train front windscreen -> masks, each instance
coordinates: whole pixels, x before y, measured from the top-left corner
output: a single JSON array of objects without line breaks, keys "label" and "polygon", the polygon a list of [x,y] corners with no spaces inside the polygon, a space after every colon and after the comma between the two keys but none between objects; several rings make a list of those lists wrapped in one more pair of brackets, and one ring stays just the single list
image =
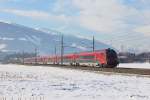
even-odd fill
[{"label": "train front windscreen", "polygon": [[107,58],[107,64],[112,66],[115,67],[119,64],[119,62],[117,54],[113,49],[108,49],[106,50]]}]

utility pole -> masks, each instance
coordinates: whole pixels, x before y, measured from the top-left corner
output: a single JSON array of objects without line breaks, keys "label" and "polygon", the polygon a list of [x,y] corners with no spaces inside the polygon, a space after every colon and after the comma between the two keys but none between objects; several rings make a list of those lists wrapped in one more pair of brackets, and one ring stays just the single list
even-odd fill
[{"label": "utility pole", "polygon": [[57,57],[56,53],[57,55],[56,46],[55,44],[55,51],[54,49],[55,57],[55,61],[57,64]]},{"label": "utility pole", "polygon": [[64,40],[63,42],[63,36],[62,34],[61,41],[61,65],[63,65],[63,59],[64,47],[64,42],[63,44]]},{"label": "utility pole", "polygon": [[37,63],[37,48],[35,48],[35,66]]},{"label": "utility pole", "polygon": [[23,51],[22,58],[22,62],[24,66],[24,49]]},{"label": "utility pole", "polygon": [[93,53],[95,50],[95,39],[93,35]]},{"label": "utility pole", "polygon": [[123,54],[124,50],[124,45],[122,44],[120,48],[121,48],[121,51]]},{"label": "utility pole", "polygon": [[56,55],[56,45],[55,47],[55,57]]}]

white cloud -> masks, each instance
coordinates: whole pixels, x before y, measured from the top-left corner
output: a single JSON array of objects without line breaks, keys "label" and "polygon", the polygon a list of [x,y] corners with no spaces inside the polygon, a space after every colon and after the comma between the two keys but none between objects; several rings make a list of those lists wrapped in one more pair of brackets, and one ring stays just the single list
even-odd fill
[{"label": "white cloud", "polygon": [[68,20],[68,18],[64,15],[63,14],[59,15],[55,15],[48,12],[41,11],[35,10],[25,10],[11,9],[1,9],[0,12],[3,12],[12,14],[20,16],[27,17],[34,19],[41,20],[54,20],[60,22],[58,21],[62,22],[63,21],[64,22]]},{"label": "white cloud", "polygon": [[[133,18],[138,15],[138,16],[140,15],[138,11],[134,8],[123,4],[120,0],[68,0],[58,0],[58,2],[56,2],[56,7],[54,7],[56,12],[65,13],[71,11],[69,12],[73,11],[65,7],[70,8],[68,3],[65,2],[69,2],[71,7],[77,10],[72,10],[75,12],[72,12],[72,16],[69,16],[69,19],[70,18],[68,22],[71,24],[73,24],[89,30],[100,32],[109,33],[117,32],[118,33],[123,31],[127,29],[129,23],[125,21],[131,18]],[[66,5],[68,6],[65,6]],[[69,11],[66,11],[67,10]]]},{"label": "white cloud", "polygon": [[104,32],[108,33],[109,32],[113,32],[119,30],[121,30],[124,26],[125,28],[125,24],[123,19],[127,16],[125,12],[127,12],[127,10],[126,6],[122,5],[118,0],[81,0],[73,0],[73,4],[80,10],[80,14],[79,18],[80,22],[80,25],[86,28],[93,30],[93,31]]},{"label": "white cloud", "polygon": [[142,5],[149,5],[150,3],[150,1],[148,0],[137,0],[137,2],[138,2]]},{"label": "white cloud", "polygon": [[146,25],[144,26],[138,27],[135,29],[133,30],[136,32],[142,33],[146,35],[149,35],[150,37],[150,25]]},{"label": "white cloud", "polygon": [[1,10],[0,11],[3,12],[4,12],[13,14],[21,16],[29,17],[33,18],[42,19],[46,18],[46,19],[50,17],[50,15],[48,13],[40,11],[33,10],[31,11],[25,10],[11,9],[3,9]]},{"label": "white cloud", "polygon": [[[55,5],[53,11],[57,14],[50,13],[52,12],[47,12],[35,10],[28,10],[10,9],[4,9],[0,10],[2,12],[14,14],[20,16],[22,16],[40,20],[51,20],[61,23],[59,22],[63,22],[64,27],[69,27],[70,25],[74,26],[74,25],[86,28],[93,31],[103,32],[108,33],[113,32],[120,31],[126,28],[127,26],[125,20],[123,20],[131,14],[133,14],[133,10],[130,9],[117,0],[68,0],[58,0]],[[74,16],[73,16],[75,12],[72,12],[73,8],[74,9],[78,10],[78,15]],[[68,13],[69,11],[69,14],[73,14],[72,15],[68,15]]]},{"label": "white cloud", "polygon": [[[140,10],[137,10],[136,14],[135,15],[133,19],[132,17],[132,21],[135,21],[134,26],[136,27],[134,27],[130,30],[128,31],[136,32],[137,34],[137,32],[142,34],[146,36],[150,36],[150,9],[144,9]],[[150,4],[150,2],[143,0],[140,1],[143,2],[146,4],[146,3],[149,4]]]},{"label": "white cloud", "polygon": [[[116,33],[116,35],[119,33],[129,32],[133,32],[133,28],[134,29],[142,25],[149,24],[150,22],[150,9],[146,9],[146,4],[150,4],[150,2],[147,0],[137,0],[135,4],[128,5],[121,2],[123,0],[68,0],[58,0],[58,2],[56,2],[56,7],[54,7],[56,12],[60,12],[63,13],[71,11],[70,9],[65,9],[67,4],[67,8],[70,8],[68,3],[70,3],[70,6],[77,10],[78,14],[74,16],[70,16],[69,19],[69,25],[71,25],[73,24],[89,30],[98,32],[103,33]],[[141,9],[137,7],[142,7],[140,6],[144,7]],[[139,5],[141,4],[145,5],[145,6]]]}]

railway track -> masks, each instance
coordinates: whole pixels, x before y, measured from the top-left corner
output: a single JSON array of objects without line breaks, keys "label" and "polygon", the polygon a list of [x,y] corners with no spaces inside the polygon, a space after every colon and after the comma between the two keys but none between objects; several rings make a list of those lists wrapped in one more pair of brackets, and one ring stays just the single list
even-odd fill
[{"label": "railway track", "polygon": [[84,70],[91,71],[100,72],[98,73],[103,72],[109,72],[116,73],[125,74],[129,74],[144,75],[149,75],[150,77],[150,69],[146,69],[136,68],[103,68],[95,67],[81,66],[77,66],[63,65],[64,66],[58,65],[43,65],[41,66],[52,67],[67,68],[73,69]]}]

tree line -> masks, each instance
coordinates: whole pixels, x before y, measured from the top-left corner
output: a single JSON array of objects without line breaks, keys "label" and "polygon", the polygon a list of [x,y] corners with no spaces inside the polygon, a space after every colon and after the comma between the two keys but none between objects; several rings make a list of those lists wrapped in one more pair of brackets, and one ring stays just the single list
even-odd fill
[{"label": "tree line", "polygon": [[122,52],[118,53],[118,56],[121,63],[131,63],[138,62],[142,63],[145,62],[149,62],[150,64],[150,52],[145,52],[137,54],[128,52]]}]

